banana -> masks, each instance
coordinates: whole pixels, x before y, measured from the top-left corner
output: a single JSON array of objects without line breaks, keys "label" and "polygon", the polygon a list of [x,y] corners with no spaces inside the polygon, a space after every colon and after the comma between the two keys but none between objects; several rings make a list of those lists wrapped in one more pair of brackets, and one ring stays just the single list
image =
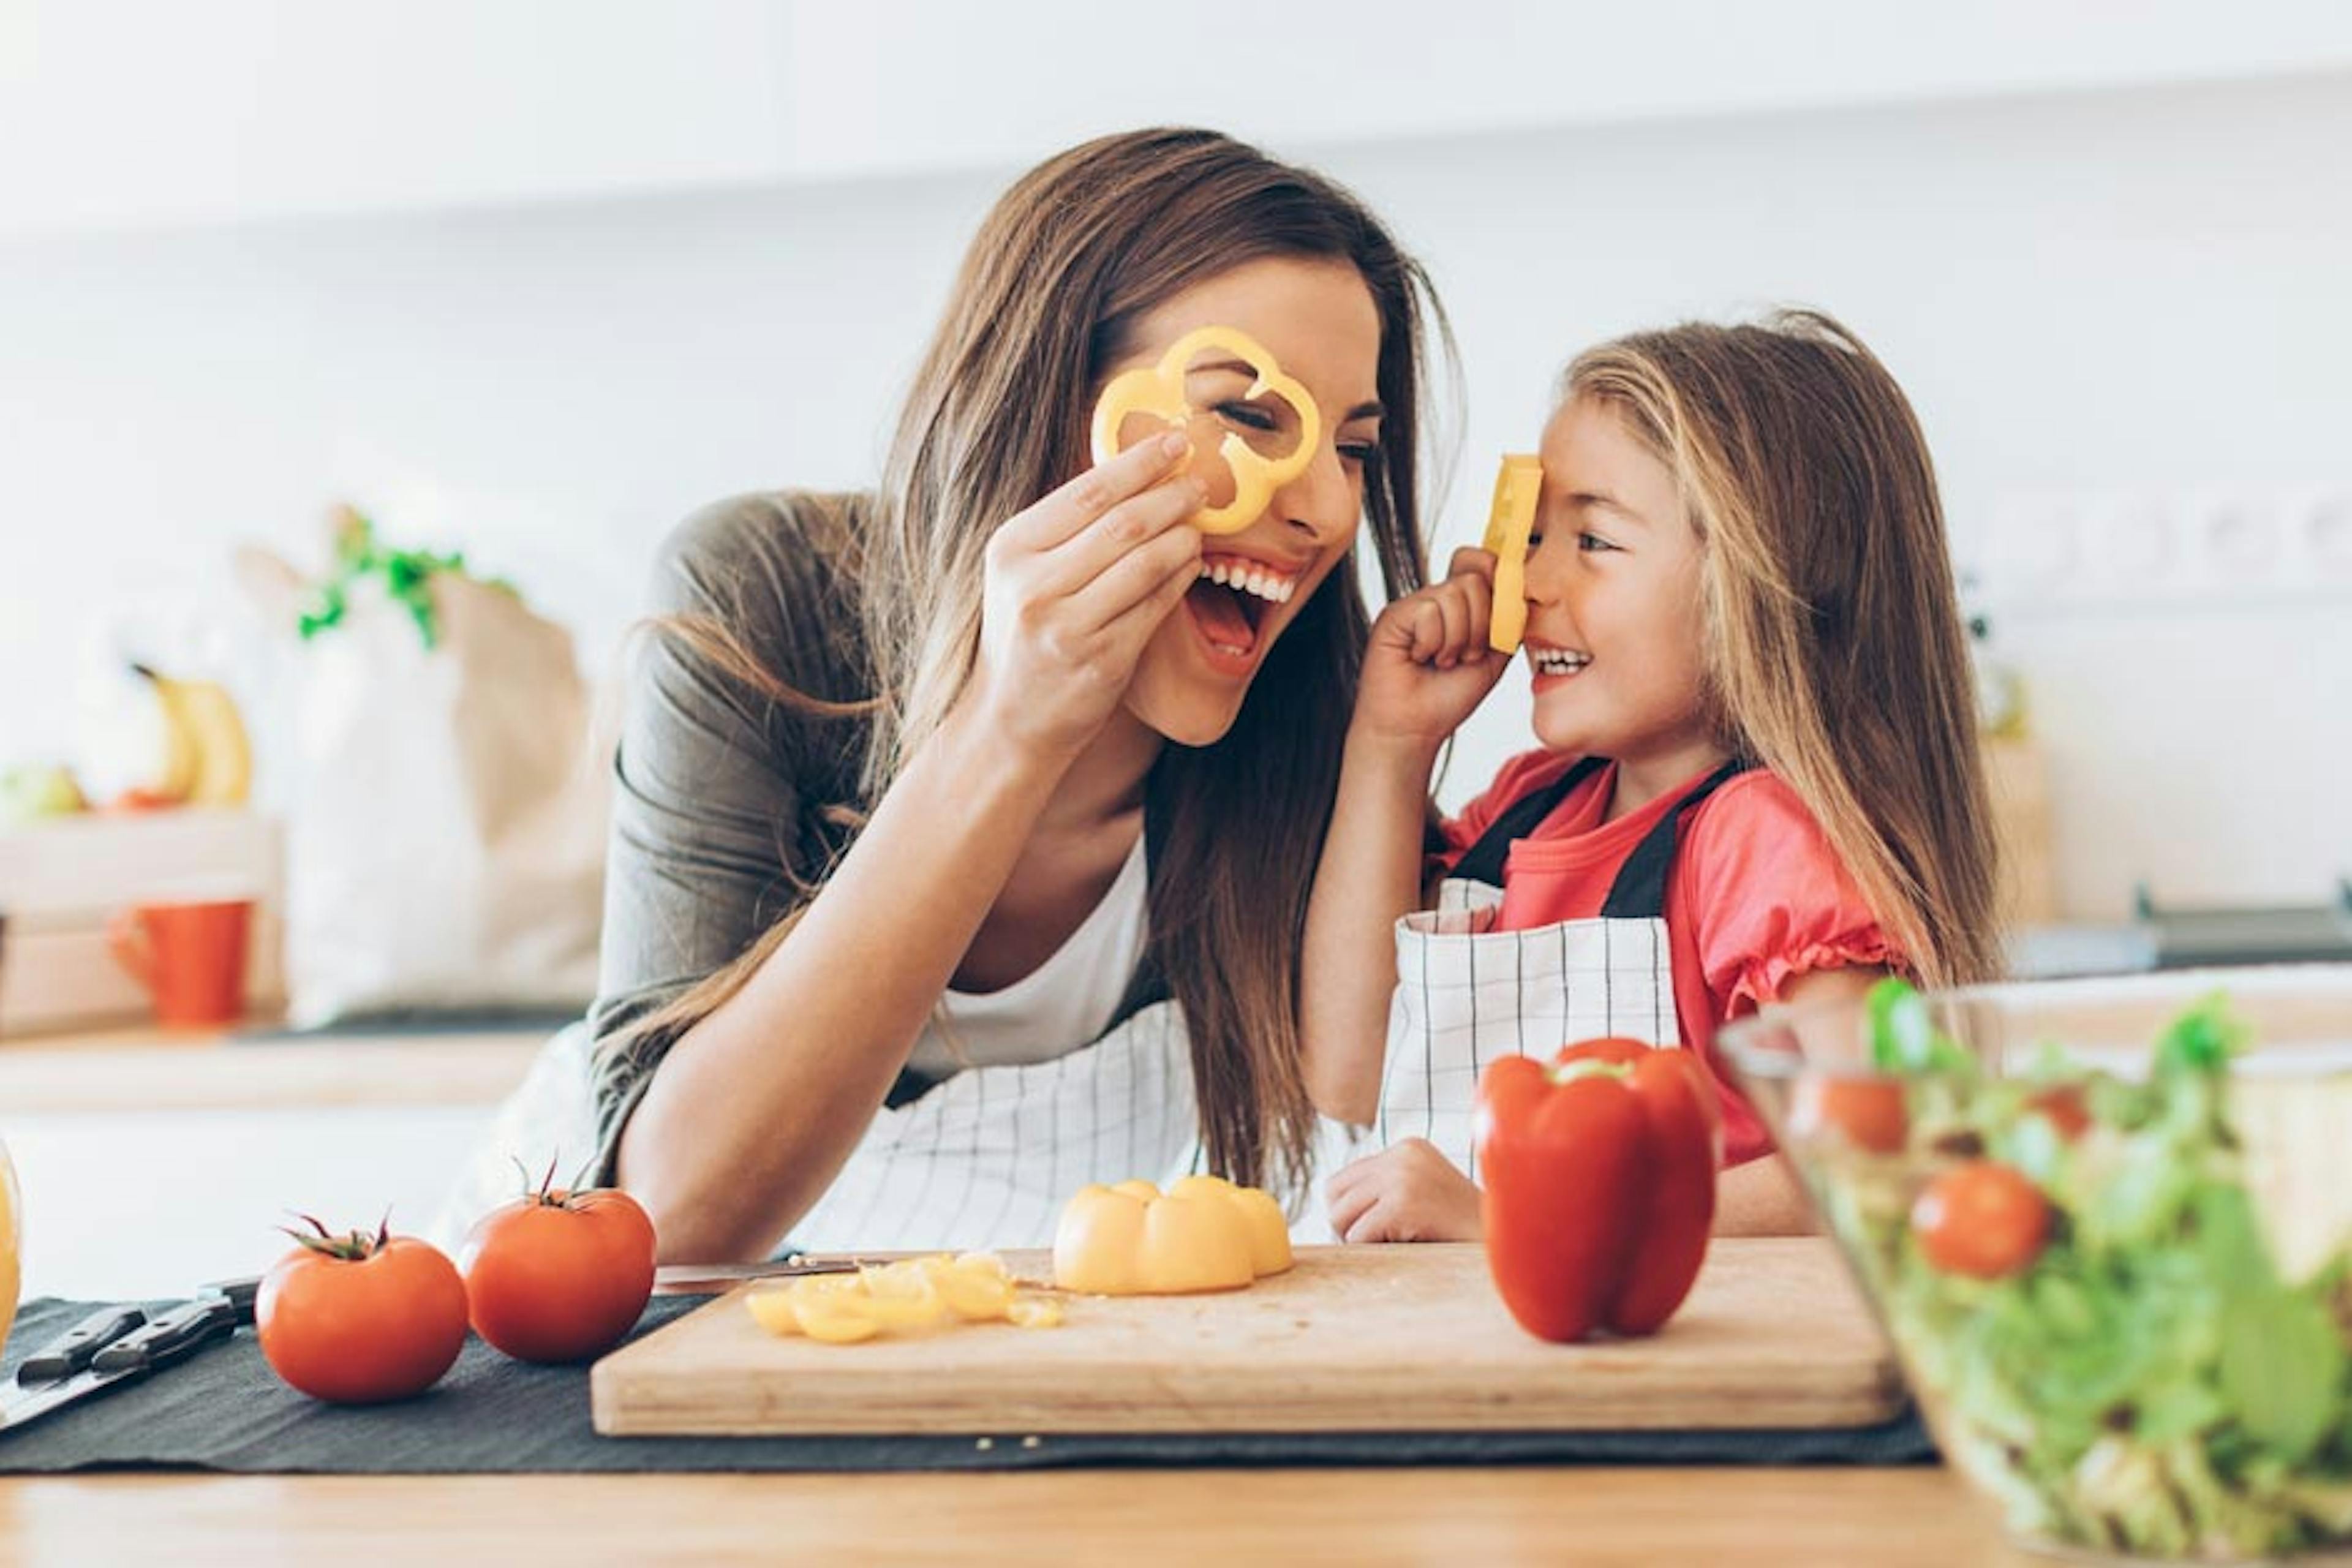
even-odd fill
[{"label": "banana", "polygon": [[168,800],[185,801],[194,791],[202,765],[199,740],[176,695],[177,684],[148,665],[133,663],[131,669],[147,680],[155,697],[162,721],[163,754],[160,767],[151,782],[140,785]]},{"label": "banana", "polygon": [[183,683],[183,704],[192,716],[196,728],[201,763],[197,781],[190,795],[192,805],[230,807],[244,804],[249,795],[251,759],[247,731],[236,706],[226,689],[214,681]]},{"label": "banana", "polygon": [[217,682],[180,680],[142,664],[132,667],[152,684],[164,720],[165,760],[157,792],[195,805],[227,806],[243,804],[249,795],[251,758],[247,734],[233,699]]}]

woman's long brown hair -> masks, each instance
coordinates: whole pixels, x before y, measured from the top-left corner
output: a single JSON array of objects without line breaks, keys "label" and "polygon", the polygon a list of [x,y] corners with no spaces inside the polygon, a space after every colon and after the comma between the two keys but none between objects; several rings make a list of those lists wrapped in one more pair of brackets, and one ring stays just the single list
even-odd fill
[{"label": "woman's long brown hair", "polygon": [[[862,794],[877,801],[961,695],[977,659],[986,542],[994,529],[1087,465],[1087,417],[1110,367],[1129,353],[1138,321],[1171,297],[1250,260],[1276,257],[1345,263],[1363,277],[1381,320],[1376,394],[1387,412],[1365,479],[1365,528],[1391,598],[1421,586],[1427,569],[1416,500],[1425,311],[1437,312],[1426,278],[1357,198],[1329,182],[1215,132],[1171,128],[1108,136],[1063,153],[1024,176],[998,202],[975,237],[907,402],[877,495],[856,547],[863,589],[863,662],[875,679]],[[1337,785],[1339,758],[1370,622],[1357,570],[1334,570],[1268,653],[1229,732],[1205,748],[1166,747],[1145,787],[1153,845],[1146,963],[1127,1007],[1163,991],[1181,1005],[1190,1037],[1202,1137],[1211,1168],[1241,1182],[1294,1184],[1307,1172],[1315,1121],[1298,1068],[1297,971],[1307,902]],[[772,924],[740,958],[646,1019],[629,1037],[678,1036],[736,994],[796,924],[797,911]],[[780,701],[810,705],[758,668],[719,626],[671,625],[687,647]]]},{"label": "woman's long brown hair", "polygon": [[1938,986],[1990,979],[2000,971],[1993,843],[1965,643],[1934,470],[1914,411],[1893,377],[1854,334],[1826,314],[1793,310],[1743,326],[1693,323],[1625,337],[1580,354],[1566,374],[1565,394],[1612,405],[1675,476],[1706,551],[1704,575],[1712,699],[1727,748],[1769,766],[1810,809],[1874,911],[1925,983]]}]

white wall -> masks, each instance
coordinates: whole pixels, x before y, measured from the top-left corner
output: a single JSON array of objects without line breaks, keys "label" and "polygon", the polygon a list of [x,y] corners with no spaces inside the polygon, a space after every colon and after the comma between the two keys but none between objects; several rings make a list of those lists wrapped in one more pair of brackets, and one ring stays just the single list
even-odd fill
[{"label": "white wall", "polygon": [[[1674,317],[1799,299],[1838,310],[1874,343],[1912,391],[1937,449],[1964,550],[1999,556],[2002,632],[2027,676],[2055,772],[2063,900],[2076,915],[2118,915],[2137,878],[2170,900],[2316,900],[2352,860],[2352,828],[2331,784],[2352,774],[2352,574],[2324,580],[2273,549],[2230,574],[2194,554],[2122,574],[2100,528],[2199,530],[2239,501],[2292,529],[2319,497],[2352,495],[2352,210],[2343,170],[2352,142],[2352,72],[2240,84],[2161,87],[1932,107],[1885,106],[1278,148],[1313,159],[1360,188],[1435,270],[1461,341],[1471,417],[1437,556],[1475,529],[1494,453],[1531,442],[1559,365],[1593,337]],[[0,240],[0,761],[72,744],[75,670],[114,634],[179,641],[226,597],[226,547],[248,536],[303,546],[330,499],[372,503],[400,536],[463,546],[569,618],[601,663],[663,529],[700,500],[762,484],[851,485],[871,474],[894,404],[967,234],[1011,168],[677,197]],[[1474,723],[1446,790],[1458,799],[1525,733],[1517,682]],[[2051,581],[2027,528],[2055,511],[2091,543]]]}]

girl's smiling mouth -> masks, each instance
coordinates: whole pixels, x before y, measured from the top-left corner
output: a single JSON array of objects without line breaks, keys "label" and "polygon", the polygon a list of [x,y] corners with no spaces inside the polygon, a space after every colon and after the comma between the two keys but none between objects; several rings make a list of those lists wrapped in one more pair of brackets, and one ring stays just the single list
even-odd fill
[{"label": "girl's smiling mouth", "polygon": [[1587,652],[1528,640],[1524,645],[1531,668],[1536,676],[1570,676],[1580,672],[1592,662],[1592,656]]}]

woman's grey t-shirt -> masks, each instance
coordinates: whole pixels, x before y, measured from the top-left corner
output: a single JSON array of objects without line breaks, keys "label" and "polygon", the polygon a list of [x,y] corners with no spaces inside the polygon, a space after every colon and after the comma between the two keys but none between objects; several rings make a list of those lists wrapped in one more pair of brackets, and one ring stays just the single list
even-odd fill
[{"label": "woman's grey t-shirt", "polygon": [[[837,813],[862,809],[858,785],[870,726],[861,716],[827,716],[774,700],[670,634],[656,630],[640,639],[629,682],[614,771],[597,998],[589,1014],[596,1047],[593,1084],[602,1176],[610,1179],[619,1134],[672,1038],[638,1030],[642,1021],[744,952],[767,927],[799,905],[850,838]],[[776,494],[736,498],[696,513],[667,540],[656,564],[651,615],[703,618],[724,627],[751,659],[795,691],[828,702],[853,703],[869,696],[858,600],[858,542],[868,507],[865,497]],[[920,1087],[901,1082],[893,1101]]]},{"label": "woman's grey t-shirt", "polygon": [[[676,1035],[640,1027],[652,1015],[749,949],[768,928],[809,898],[847,846],[866,808],[860,784],[871,725],[860,712],[829,713],[779,700],[673,635],[656,631],[644,637],[625,697],[608,849],[598,996],[591,1008],[599,1179],[612,1180],[619,1137]],[[751,660],[796,693],[822,703],[857,705],[871,694],[860,605],[860,542],[870,508],[865,496],[782,493],[737,498],[691,516],[663,546],[650,614],[716,622]],[[1148,957],[1130,976],[1111,1024],[1165,994]],[[904,1069],[885,1101],[899,1106],[937,1079]]]}]

